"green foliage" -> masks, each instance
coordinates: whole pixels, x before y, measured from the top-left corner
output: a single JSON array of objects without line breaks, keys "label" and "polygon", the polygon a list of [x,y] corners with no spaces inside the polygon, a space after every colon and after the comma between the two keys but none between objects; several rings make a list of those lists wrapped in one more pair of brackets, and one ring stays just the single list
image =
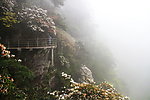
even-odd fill
[{"label": "green foliage", "polygon": [[7,59],[1,58],[0,61],[0,70],[1,68],[0,73],[4,75],[6,74],[10,74],[16,81],[14,82],[20,87],[25,87],[23,86],[27,85],[27,83],[31,78],[32,80],[32,74],[30,70],[25,66],[22,65],[15,60],[13,59]]},{"label": "green foliage", "polygon": [[4,75],[0,75],[0,99],[6,100],[15,99],[17,100],[24,99],[26,95],[21,89],[17,88],[14,82],[14,79],[10,77],[12,75],[7,75],[7,73],[4,77]]},{"label": "green foliage", "polygon": [[8,28],[13,26],[15,24],[21,22],[17,20],[16,15],[15,13],[11,12],[4,12],[2,17],[0,17],[0,21],[2,24],[4,26]]},{"label": "green foliage", "polygon": [[15,99],[17,100],[18,97],[18,100],[21,99],[25,98],[27,94],[26,93],[29,89],[31,85],[30,86],[31,79],[32,81],[33,76],[32,72],[25,66],[21,65],[21,63],[20,63],[15,59],[9,57],[14,57],[14,55],[10,55],[10,53],[6,48],[4,45],[0,44],[0,99],[6,100]]},{"label": "green foliage", "polygon": [[15,87],[14,82],[13,84],[14,79],[9,77],[8,75],[2,76],[4,75],[0,75],[0,94],[5,94],[3,95],[10,94],[11,94],[11,91],[13,91]]},{"label": "green foliage", "polygon": [[[25,98],[26,94],[25,95],[26,90],[28,90],[30,86],[30,82],[33,76],[30,70],[25,66],[23,66],[15,60],[10,58],[0,58],[0,75],[4,77],[3,78],[2,80],[6,80],[2,82],[5,82],[1,84],[8,90],[8,93],[7,94],[3,94],[2,97],[4,96],[14,98]],[[10,77],[12,78],[9,78]]]}]

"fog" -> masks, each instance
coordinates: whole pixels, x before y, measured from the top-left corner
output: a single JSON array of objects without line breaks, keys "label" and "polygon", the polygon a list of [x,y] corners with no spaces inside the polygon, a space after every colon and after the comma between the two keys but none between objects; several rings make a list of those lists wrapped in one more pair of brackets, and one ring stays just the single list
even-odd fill
[{"label": "fog", "polygon": [[150,85],[149,87],[150,81],[150,46],[150,5],[150,1],[148,0],[66,0],[65,3],[64,7],[62,8],[62,12],[64,15],[67,23],[75,23],[79,28],[77,32],[81,33],[80,37],[87,37],[87,36],[101,42],[103,42],[112,53],[115,59],[114,59],[117,65],[117,73],[120,78],[122,78],[127,85],[129,92],[130,97],[131,95],[131,100],[149,100],[150,98],[149,94],[150,90]]}]

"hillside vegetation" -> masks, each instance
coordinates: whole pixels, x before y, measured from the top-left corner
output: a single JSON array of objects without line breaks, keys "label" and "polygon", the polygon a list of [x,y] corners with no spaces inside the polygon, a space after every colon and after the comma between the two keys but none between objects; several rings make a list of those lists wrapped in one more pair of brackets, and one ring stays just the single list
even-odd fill
[{"label": "hillside vegetation", "polygon": [[[113,68],[114,64],[115,65],[109,52],[105,47],[101,45],[100,48],[97,44],[88,42],[86,43],[76,37],[77,33],[73,33],[69,30],[75,31],[72,27],[75,27],[75,25],[69,26],[65,21],[63,16],[59,10],[64,4],[65,0],[0,0],[0,44],[0,51],[1,55],[0,60],[0,99],[5,100],[129,100],[129,98],[122,95],[111,85],[105,81],[109,81],[112,83],[117,84],[119,80],[116,77]],[[57,48],[54,49],[54,65],[52,65],[52,58],[51,49],[36,49],[28,50],[24,49],[20,50],[12,50],[8,51],[5,46],[6,42],[10,40],[14,43],[18,43],[18,40],[25,40],[29,39],[33,40],[38,38],[53,38],[57,40]],[[83,65],[94,74],[90,75],[91,76],[93,75],[95,82],[91,83],[83,82],[79,81],[82,77],[81,68]],[[40,41],[39,43],[44,44],[44,41]],[[84,76],[86,81],[87,76]]]}]

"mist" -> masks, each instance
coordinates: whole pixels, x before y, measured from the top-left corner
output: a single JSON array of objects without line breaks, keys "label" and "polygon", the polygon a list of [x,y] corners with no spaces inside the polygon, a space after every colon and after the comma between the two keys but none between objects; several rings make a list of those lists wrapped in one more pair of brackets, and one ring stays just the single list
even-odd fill
[{"label": "mist", "polygon": [[61,9],[62,14],[65,16],[66,22],[66,23],[71,25],[72,24],[77,25],[77,30],[71,33],[82,33],[76,37],[81,38],[86,40],[90,39],[96,41],[97,43],[102,42],[111,52],[114,58],[116,64],[118,78],[119,76],[125,83],[126,84],[129,91],[129,95],[131,98],[131,100],[149,100],[150,98],[149,94],[150,90],[149,83],[150,85],[150,60],[149,62],[150,56],[150,5],[150,1],[148,0],[93,0],[66,0],[64,5]]}]

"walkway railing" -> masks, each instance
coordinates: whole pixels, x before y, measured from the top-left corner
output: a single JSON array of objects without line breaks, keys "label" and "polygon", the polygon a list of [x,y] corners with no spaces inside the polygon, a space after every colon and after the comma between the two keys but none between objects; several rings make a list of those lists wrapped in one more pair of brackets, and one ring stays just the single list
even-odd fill
[{"label": "walkway railing", "polygon": [[7,47],[9,49],[40,49],[45,48],[43,49],[50,48],[56,48],[57,47],[56,38],[36,38],[32,39],[24,39],[12,40],[8,40],[4,43]]}]

